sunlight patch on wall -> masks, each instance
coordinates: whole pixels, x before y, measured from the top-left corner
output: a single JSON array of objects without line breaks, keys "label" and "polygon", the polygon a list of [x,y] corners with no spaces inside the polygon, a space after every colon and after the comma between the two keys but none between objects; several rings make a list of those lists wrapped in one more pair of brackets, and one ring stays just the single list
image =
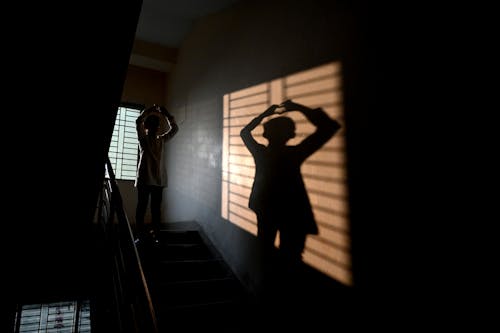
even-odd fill
[{"label": "sunlight patch on wall", "polygon": [[[303,256],[304,262],[335,279],[347,285],[352,285],[347,179],[345,155],[345,125],[343,118],[341,67],[337,61],[224,95],[223,100],[223,144],[222,167],[222,199],[221,216],[252,234],[257,235],[257,221],[255,213],[247,207],[255,171],[255,166],[253,158],[240,137],[241,128],[273,104],[279,104],[285,100],[290,99],[297,103],[313,108],[321,107],[333,118],[342,124],[341,130],[319,150],[311,156],[302,164],[301,171],[319,229],[319,235],[308,235]],[[296,137],[288,142],[288,145],[296,145],[314,131],[314,126],[299,112],[290,112],[285,114],[296,122]],[[261,123],[252,133],[258,142],[267,145],[267,140],[262,136],[263,127]]]}]

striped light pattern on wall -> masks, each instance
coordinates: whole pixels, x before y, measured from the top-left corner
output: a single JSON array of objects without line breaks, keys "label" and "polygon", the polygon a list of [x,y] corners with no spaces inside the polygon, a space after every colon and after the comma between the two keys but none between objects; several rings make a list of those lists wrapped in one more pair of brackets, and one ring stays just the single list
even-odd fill
[{"label": "striped light pattern on wall", "polygon": [[[253,158],[240,137],[241,128],[273,104],[279,104],[285,100],[290,99],[297,103],[313,108],[321,107],[333,118],[342,124],[341,130],[319,150],[307,159],[302,165],[301,171],[319,229],[319,235],[308,235],[303,256],[304,262],[335,279],[347,285],[352,285],[352,280],[347,180],[345,150],[345,125],[343,119],[341,66],[338,62],[333,62],[268,82],[227,94],[223,96],[223,144],[222,167],[222,195],[221,216],[230,222],[255,235],[257,234],[257,221],[255,213],[247,207],[255,170],[255,166]],[[296,145],[314,130],[314,126],[299,112],[289,112],[285,114],[296,122],[296,137],[289,141],[287,145]],[[262,137],[263,127],[261,123],[252,133],[258,142],[267,145],[267,140]],[[279,246],[278,236],[275,244]]]}]

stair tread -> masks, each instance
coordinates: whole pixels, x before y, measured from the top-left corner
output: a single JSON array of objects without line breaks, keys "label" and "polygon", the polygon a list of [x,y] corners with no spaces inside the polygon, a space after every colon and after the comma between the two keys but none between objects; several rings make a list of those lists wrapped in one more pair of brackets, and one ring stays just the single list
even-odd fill
[{"label": "stair tread", "polygon": [[203,279],[189,280],[171,281],[161,284],[166,286],[169,285],[188,285],[203,284],[207,284],[221,282],[234,282],[238,284],[239,284],[239,281],[233,277],[224,277],[222,278],[215,278]]},{"label": "stair tread", "polygon": [[166,305],[161,308],[162,311],[169,310],[192,310],[205,309],[208,307],[232,306],[240,306],[241,304],[242,303],[231,299],[226,300],[210,301],[186,304]]},{"label": "stair tread", "polygon": [[231,311],[237,308],[241,308],[246,306],[244,300],[236,300],[228,298],[220,298],[218,299],[202,299],[176,303],[163,302],[161,303],[155,303],[156,310],[159,314],[166,313],[171,313],[172,310],[193,311],[197,311],[203,309],[204,312],[215,311],[221,308],[231,309]]},{"label": "stair tread", "polygon": [[194,318],[210,318],[221,311],[225,313],[236,313],[243,307],[248,307],[249,295],[244,287],[228,266],[222,257],[200,230],[194,229],[162,229],[158,235],[159,243],[156,249],[144,252],[147,257],[146,273],[151,292],[151,296],[157,312],[158,320],[168,327],[172,325],[180,324],[187,327],[202,324],[190,322],[190,314],[195,314]]},{"label": "stair tread", "polygon": [[214,262],[215,263],[223,263],[224,261],[220,258],[209,258],[205,259],[194,259],[174,260],[159,260],[158,264],[177,264],[204,263]]},{"label": "stair tread", "polygon": [[160,247],[163,248],[176,248],[195,247],[208,248],[206,245],[200,242],[185,242],[173,243],[169,243],[164,241],[160,241]]}]

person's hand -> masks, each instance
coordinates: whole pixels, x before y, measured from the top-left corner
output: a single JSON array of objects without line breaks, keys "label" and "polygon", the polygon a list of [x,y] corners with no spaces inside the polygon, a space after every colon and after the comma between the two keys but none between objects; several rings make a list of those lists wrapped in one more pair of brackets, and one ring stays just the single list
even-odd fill
[{"label": "person's hand", "polygon": [[270,106],[262,115],[263,117],[267,117],[272,115],[275,114],[275,110],[280,106],[278,105],[274,104]]},{"label": "person's hand", "polygon": [[288,111],[290,111],[285,108],[285,107],[280,104],[276,110],[275,109],[275,113],[280,115]]},{"label": "person's hand", "polygon": [[284,108],[286,111],[290,111],[297,110],[301,107],[303,106],[301,105],[296,103],[291,100],[287,100],[283,102],[282,102],[279,106]]}]

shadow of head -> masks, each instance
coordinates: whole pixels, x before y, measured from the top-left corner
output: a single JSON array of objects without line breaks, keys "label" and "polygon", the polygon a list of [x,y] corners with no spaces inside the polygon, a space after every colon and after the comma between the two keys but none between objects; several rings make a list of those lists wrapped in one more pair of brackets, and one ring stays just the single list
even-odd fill
[{"label": "shadow of head", "polygon": [[270,120],[263,124],[264,130],[263,135],[270,143],[277,144],[284,144],[290,139],[295,138],[295,125],[294,121],[290,118],[286,117],[278,117]]}]

